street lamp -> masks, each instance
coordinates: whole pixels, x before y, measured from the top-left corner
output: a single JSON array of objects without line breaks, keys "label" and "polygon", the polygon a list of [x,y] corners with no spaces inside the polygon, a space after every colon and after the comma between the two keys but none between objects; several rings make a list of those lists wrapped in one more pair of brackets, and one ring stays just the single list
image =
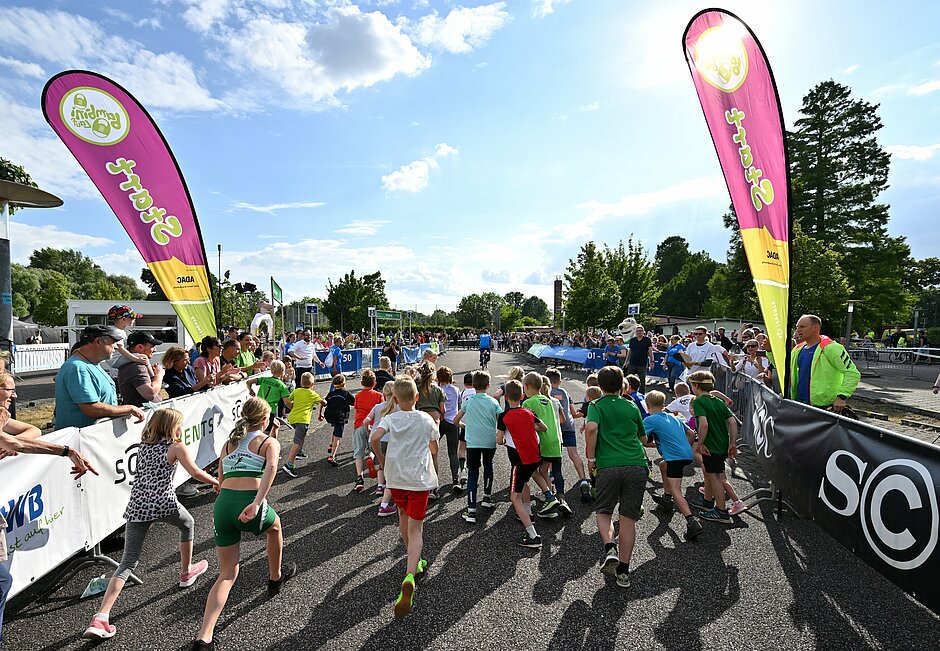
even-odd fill
[{"label": "street lamp", "polygon": [[848,314],[846,328],[845,340],[847,348],[851,346],[851,330],[854,308],[854,304],[865,302],[861,300],[851,299],[848,302]]}]

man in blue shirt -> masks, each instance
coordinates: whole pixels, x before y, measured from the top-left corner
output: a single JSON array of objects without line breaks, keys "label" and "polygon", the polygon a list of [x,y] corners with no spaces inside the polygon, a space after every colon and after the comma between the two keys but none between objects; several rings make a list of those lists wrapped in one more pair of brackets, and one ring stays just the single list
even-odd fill
[{"label": "man in blue shirt", "polygon": [[[342,350],[341,345],[343,341],[342,337],[336,335],[333,340],[333,344],[329,349],[328,357],[332,357],[332,362],[330,366],[330,374],[332,378],[343,372],[342,365]],[[321,365],[325,367],[329,365]]]},{"label": "man in blue shirt", "polygon": [[138,407],[131,405],[117,405],[117,397],[114,383],[98,364],[112,356],[115,342],[123,340],[124,333],[113,326],[92,325],[85,328],[80,335],[80,345],[59,369],[55,381],[56,430],[71,427],[85,427],[94,423],[97,419],[133,416],[138,423],[144,420],[144,412]]},{"label": "man in blue shirt", "polygon": [[484,362],[484,354],[489,357],[492,346],[492,339],[488,329],[484,329],[479,339],[480,359],[481,368]]},{"label": "man in blue shirt", "polygon": [[604,358],[605,366],[615,365],[619,366],[621,365],[621,361],[625,356],[623,349],[618,340],[609,338],[604,349]]}]

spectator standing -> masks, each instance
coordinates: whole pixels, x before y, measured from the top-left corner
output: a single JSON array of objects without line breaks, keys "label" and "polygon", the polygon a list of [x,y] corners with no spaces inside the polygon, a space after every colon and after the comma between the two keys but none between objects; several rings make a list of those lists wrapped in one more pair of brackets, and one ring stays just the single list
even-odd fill
[{"label": "spectator standing", "polygon": [[301,379],[304,373],[311,373],[315,379],[315,374],[313,370],[313,362],[315,354],[315,344],[312,343],[312,334],[310,329],[303,329],[301,340],[296,340],[289,350],[288,355],[294,360],[295,374],[295,382],[297,386],[302,386]]},{"label": "spectator standing", "polygon": [[793,351],[791,357],[791,398],[824,409],[841,412],[846,405],[846,400],[854,391],[860,379],[860,374],[845,348],[840,344],[821,334],[822,321],[817,315],[806,314],[800,317],[796,325],[797,338],[801,341]]},{"label": "spectator standing", "polygon": [[669,344],[665,352],[665,364],[667,372],[669,391],[675,393],[675,384],[680,378],[685,367],[682,360],[677,354],[685,351],[686,347],[681,343],[679,335],[672,335],[669,340]]},{"label": "spectator standing", "polygon": [[204,374],[201,380],[197,379],[195,369],[189,362],[188,356],[185,350],[179,347],[171,347],[164,354],[162,361],[163,366],[166,370],[164,377],[167,387],[167,392],[170,398],[176,398],[192,394],[209,388],[214,380],[214,375]]},{"label": "spectator standing", "polygon": [[122,366],[119,371],[118,380],[122,404],[128,404],[140,407],[147,402],[159,402],[165,369],[160,365],[151,363],[155,347],[163,343],[146,332],[137,331],[130,334],[127,339],[128,349],[131,353],[145,357],[146,361],[135,361]]},{"label": "spectator standing", "polygon": [[112,326],[93,325],[85,328],[81,333],[79,345],[60,368],[55,380],[56,428],[75,427],[85,427],[94,423],[97,419],[133,416],[140,422],[144,420],[144,413],[136,406],[127,404],[118,406],[115,384],[98,365],[113,355],[115,343],[123,339],[123,332]]},{"label": "spectator standing", "polygon": [[645,394],[647,372],[653,368],[654,360],[654,348],[652,340],[646,335],[644,326],[637,325],[634,336],[630,338],[627,345],[629,352],[626,371],[626,375],[636,375],[640,381],[639,392]]},{"label": "spectator standing", "polygon": [[721,364],[730,365],[730,358],[727,351],[720,346],[708,341],[708,331],[703,325],[694,330],[695,340],[687,346],[685,351],[692,361],[686,365],[690,372],[696,372],[702,370],[707,370],[714,364]]},{"label": "spectator standing", "polygon": [[718,344],[727,351],[731,352],[734,346],[734,344],[730,338],[726,334],[726,329],[723,327],[719,327],[717,334]]}]

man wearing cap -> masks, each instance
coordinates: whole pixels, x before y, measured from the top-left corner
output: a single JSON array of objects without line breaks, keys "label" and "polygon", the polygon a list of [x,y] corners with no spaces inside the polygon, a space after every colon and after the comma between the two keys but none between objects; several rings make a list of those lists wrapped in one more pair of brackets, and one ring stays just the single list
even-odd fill
[{"label": "man wearing cap", "polygon": [[134,405],[118,405],[114,382],[98,365],[112,356],[116,342],[124,339],[124,332],[112,326],[92,325],[82,331],[79,346],[60,368],[55,380],[56,429],[89,426],[99,419],[133,416],[139,423],[144,420],[144,412]]},{"label": "man wearing cap", "polygon": [[130,334],[127,340],[129,352],[143,356],[146,361],[137,361],[129,363],[121,367],[118,376],[118,385],[121,395],[122,403],[140,407],[147,402],[159,402],[164,372],[163,365],[151,363],[155,347],[163,343],[146,332],[138,331]]}]

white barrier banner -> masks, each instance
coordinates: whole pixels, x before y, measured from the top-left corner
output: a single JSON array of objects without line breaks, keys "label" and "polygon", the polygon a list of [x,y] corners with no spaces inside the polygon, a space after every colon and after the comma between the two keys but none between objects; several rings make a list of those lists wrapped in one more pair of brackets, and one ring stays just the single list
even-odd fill
[{"label": "white barrier banner", "polygon": [[[71,462],[66,458],[51,455],[21,454],[0,460],[1,483],[0,488],[0,511],[7,523],[5,533],[9,558],[6,562],[13,578],[11,597],[88,545],[83,518],[81,485],[70,474]],[[57,444],[80,448],[77,429],[69,428],[46,436],[43,440]],[[98,478],[88,474],[92,481]]]},{"label": "white barrier banner", "polygon": [[[125,524],[123,515],[136,474],[137,452],[145,423],[134,423],[132,419],[115,419],[78,430],[83,452],[101,474],[85,484],[86,521],[92,546],[96,544]],[[185,398],[161,402],[158,408],[173,407],[184,414],[183,440],[201,468],[207,466],[217,459],[220,451],[233,427],[242,403],[248,396],[244,383],[237,383]],[[190,478],[188,473],[179,465],[174,484],[178,486]]]}]

